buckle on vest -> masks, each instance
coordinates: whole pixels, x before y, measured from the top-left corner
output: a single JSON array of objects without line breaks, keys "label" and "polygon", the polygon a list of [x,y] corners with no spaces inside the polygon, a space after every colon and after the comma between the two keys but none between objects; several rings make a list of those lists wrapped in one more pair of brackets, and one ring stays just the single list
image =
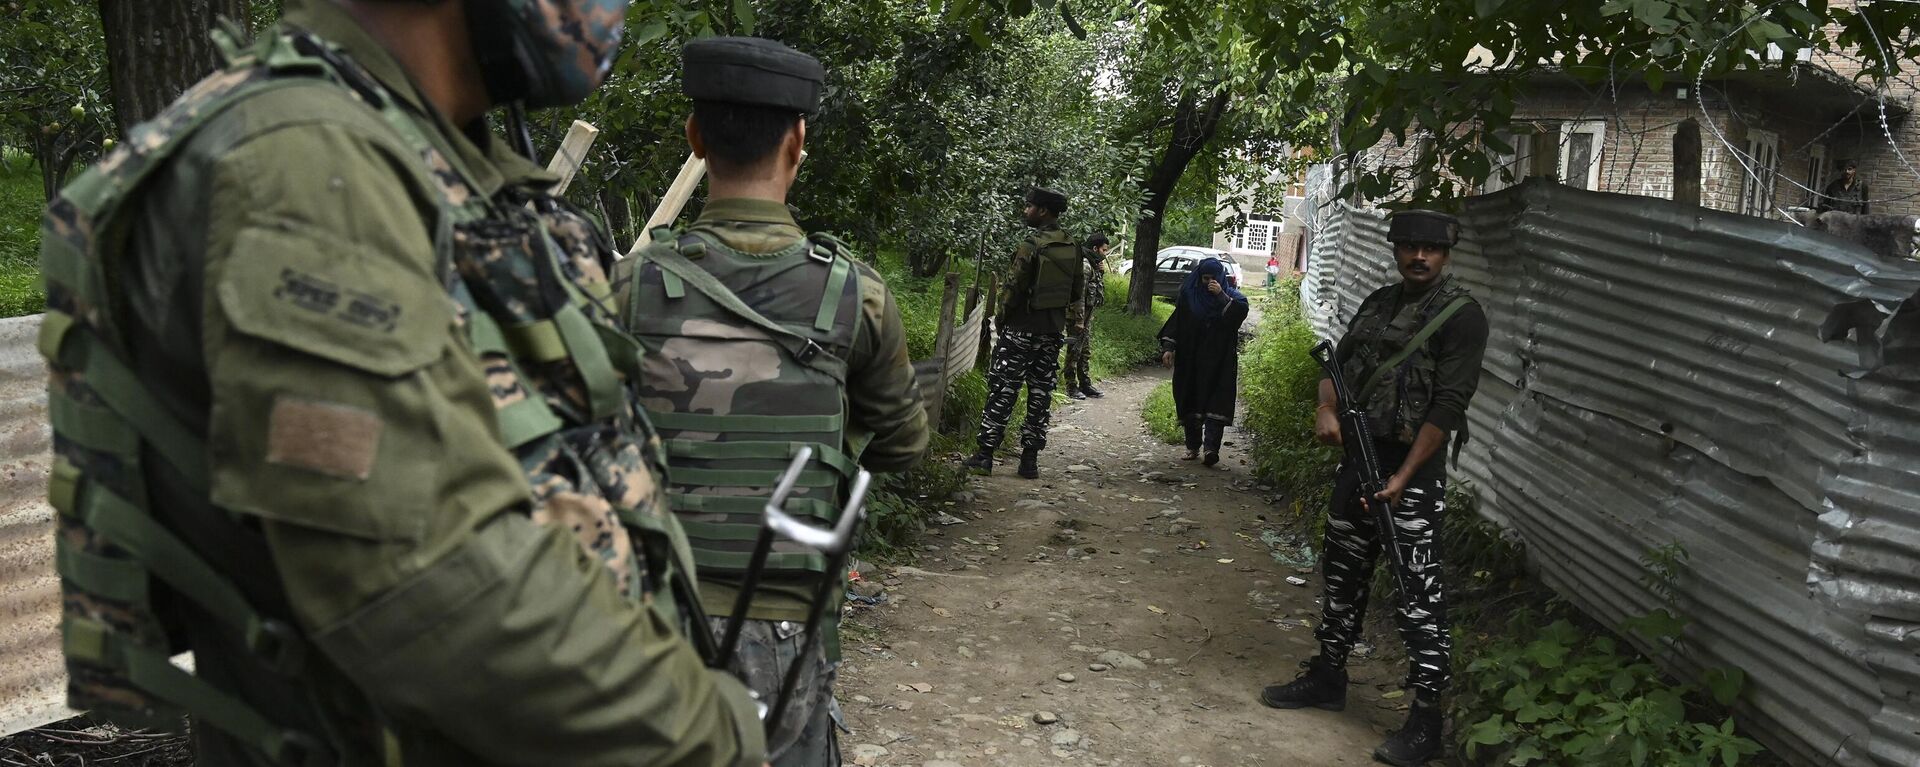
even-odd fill
[{"label": "buckle on vest", "polygon": [[247,646],[264,664],[277,673],[290,676],[299,669],[304,660],[305,646],[296,630],[286,622],[270,619],[259,619],[249,626],[246,637]]},{"label": "buckle on vest", "polygon": [[811,259],[826,265],[831,265],[835,259],[835,255],[833,251],[823,246],[813,243],[809,243],[808,255]]},{"label": "buckle on vest", "polygon": [[804,364],[808,364],[824,350],[816,342],[811,339],[806,339],[804,347],[796,354],[799,361]]}]

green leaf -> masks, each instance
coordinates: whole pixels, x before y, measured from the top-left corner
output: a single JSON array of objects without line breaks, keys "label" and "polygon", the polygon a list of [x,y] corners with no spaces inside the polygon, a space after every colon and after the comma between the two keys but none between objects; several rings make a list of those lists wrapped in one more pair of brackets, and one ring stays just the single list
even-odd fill
[{"label": "green leaf", "polygon": [[1533,740],[1529,739],[1518,745],[1512,752],[1507,764],[1516,767],[1523,767],[1537,760],[1547,756]]},{"label": "green leaf", "polygon": [[1624,670],[1615,673],[1609,682],[1608,691],[1617,698],[1625,698],[1636,687],[1636,681],[1633,674]]},{"label": "green leaf", "polygon": [[1630,753],[1631,764],[1635,767],[1640,767],[1645,764],[1648,756],[1649,749],[1647,740],[1644,738],[1635,738],[1632,740]]},{"label": "green leaf", "polygon": [[986,34],[984,17],[976,16],[971,21],[968,28],[968,34],[975,46],[983,50],[992,49],[992,41]]},{"label": "green leaf", "polygon": [[627,49],[630,53],[635,47],[649,43],[665,36],[668,30],[667,24],[663,21],[656,21],[641,28],[632,41],[633,45],[628,46]]},{"label": "green leaf", "polygon": [[1467,736],[1467,742],[1471,744],[1492,745],[1505,742],[1504,719],[1499,715],[1495,715],[1474,724],[1469,730]]},{"label": "green leaf", "polygon": [[1731,706],[1739,697],[1745,686],[1746,678],[1743,670],[1736,668],[1714,667],[1708,669],[1703,675],[1702,680],[1716,703],[1722,706]]},{"label": "green leaf", "polygon": [[750,0],[733,0],[733,11],[736,21],[740,24],[741,34],[749,36],[753,34],[756,18],[755,11]]}]

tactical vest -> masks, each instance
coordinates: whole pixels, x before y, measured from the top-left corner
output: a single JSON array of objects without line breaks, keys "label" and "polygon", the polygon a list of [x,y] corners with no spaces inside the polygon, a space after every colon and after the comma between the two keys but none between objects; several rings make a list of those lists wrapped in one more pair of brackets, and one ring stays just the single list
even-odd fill
[{"label": "tactical vest", "polygon": [[1375,439],[1410,445],[1414,442],[1431,406],[1437,379],[1437,361],[1429,351],[1431,333],[1419,340],[1419,345],[1389,370],[1380,370],[1382,363],[1389,362],[1412,343],[1430,323],[1435,330],[1463,306],[1474,301],[1467,289],[1451,277],[1446,277],[1425,296],[1395,308],[1400,295],[1399,285],[1362,305],[1351,326],[1350,337],[1354,339],[1354,350],[1343,372],[1370,416]]},{"label": "tactical vest", "polygon": [[[814,454],[783,510],[823,526],[836,521],[846,484],[857,471],[858,452],[847,438],[846,362],[860,325],[860,275],[842,241],[816,233],[772,254],[744,255],[705,233],[680,234],[660,227],[648,249],[635,255],[626,311],[627,325],[643,346],[640,394],[649,418],[660,431],[671,459],[669,504],[685,529],[702,582],[737,584],[743,576],[760,529],[765,500],[799,448],[811,447]],[[760,586],[806,600],[827,566],[822,555],[783,541],[774,544]],[[731,609],[732,604],[707,604],[718,615]]]},{"label": "tactical vest", "polygon": [[[63,595],[63,644],[69,675],[69,705],[134,727],[173,730],[187,713],[283,764],[329,764],[367,745],[330,740],[316,729],[269,718],[240,696],[173,665],[168,657],[188,649],[181,622],[207,614],[290,689],[311,688],[307,641],[289,616],[247,598],[235,580],[186,541],[211,531],[266,546],[238,514],[211,506],[205,438],[166,411],[129,364],[105,265],[124,260],[127,200],[208,120],[247,98],[281,87],[346,87],[415,148],[441,192],[442,226],[434,240],[450,297],[494,393],[500,434],[519,459],[534,488],[535,518],[586,526],[580,540],[634,597],[673,578],[684,547],[670,516],[652,506],[652,476],[664,475],[663,456],[626,383],[638,373],[638,346],[618,328],[599,261],[612,247],[585,218],[548,200],[480,199],[416,123],[369,74],[311,35],[283,29],[242,50],[225,34],[216,34],[228,65],[193,88],[67,188],[51,203],[43,224],[42,268],[49,302],[38,345],[50,368],[49,402],[55,457],[48,493],[57,514],[56,562]],[[407,308],[366,306],[372,322]],[[147,480],[153,475],[180,491],[161,497]],[[161,520],[187,520],[192,529],[170,526]]]},{"label": "tactical vest", "polygon": [[1033,253],[1034,261],[1034,275],[1027,297],[1028,309],[1035,311],[1048,311],[1068,308],[1076,298],[1073,286],[1083,273],[1083,263],[1079,246],[1067,239],[1048,236],[1043,232],[1030,237],[1027,242]]},{"label": "tactical vest", "polygon": [[1085,277],[1085,307],[1089,314],[1093,309],[1105,305],[1106,295],[1105,276],[1106,272],[1104,260],[1099,256],[1089,251]]}]

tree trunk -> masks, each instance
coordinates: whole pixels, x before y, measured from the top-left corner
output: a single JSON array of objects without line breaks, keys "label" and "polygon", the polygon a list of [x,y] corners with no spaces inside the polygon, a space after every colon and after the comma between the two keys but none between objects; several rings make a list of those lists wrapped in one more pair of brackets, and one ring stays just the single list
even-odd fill
[{"label": "tree trunk", "polygon": [[1229,104],[1231,94],[1222,87],[1202,103],[1191,89],[1184,93],[1176,107],[1175,119],[1168,145],[1147,181],[1133,246],[1133,266],[1126,310],[1134,314],[1147,315],[1150,310],[1156,273],[1156,260],[1165,209],[1176,186],[1191,161],[1214,136]]},{"label": "tree trunk", "polygon": [[249,22],[247,0],[97,0],[105,36],[112,99],[119,133],[124,136],[131,127],[156,115],[185,90],[220,65],[220,54],[208,35],[222,15],[244,28]]}]

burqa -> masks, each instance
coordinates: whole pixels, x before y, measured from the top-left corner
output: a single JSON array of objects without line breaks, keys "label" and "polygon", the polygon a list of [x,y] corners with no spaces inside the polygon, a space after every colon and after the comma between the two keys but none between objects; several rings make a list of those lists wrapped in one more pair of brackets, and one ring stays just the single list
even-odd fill
[{"label": "burqa", "polygon": [[[1214,258],[1200,261],[1181,286],[1174,312],[1158,334],[1163,351],[1174,352],[1173,390],[1177,414],[1186,434],[1190,454],[1204,448],[1209,466],[1216,461],[1224,427],[1232,422],[1235,410],[1238,364],[1238,333],[1250,308],[1244,295],[1227,282],[1225,263]],[[1221,286],[1217,295],[1205,286],[1209,277]]]}]

